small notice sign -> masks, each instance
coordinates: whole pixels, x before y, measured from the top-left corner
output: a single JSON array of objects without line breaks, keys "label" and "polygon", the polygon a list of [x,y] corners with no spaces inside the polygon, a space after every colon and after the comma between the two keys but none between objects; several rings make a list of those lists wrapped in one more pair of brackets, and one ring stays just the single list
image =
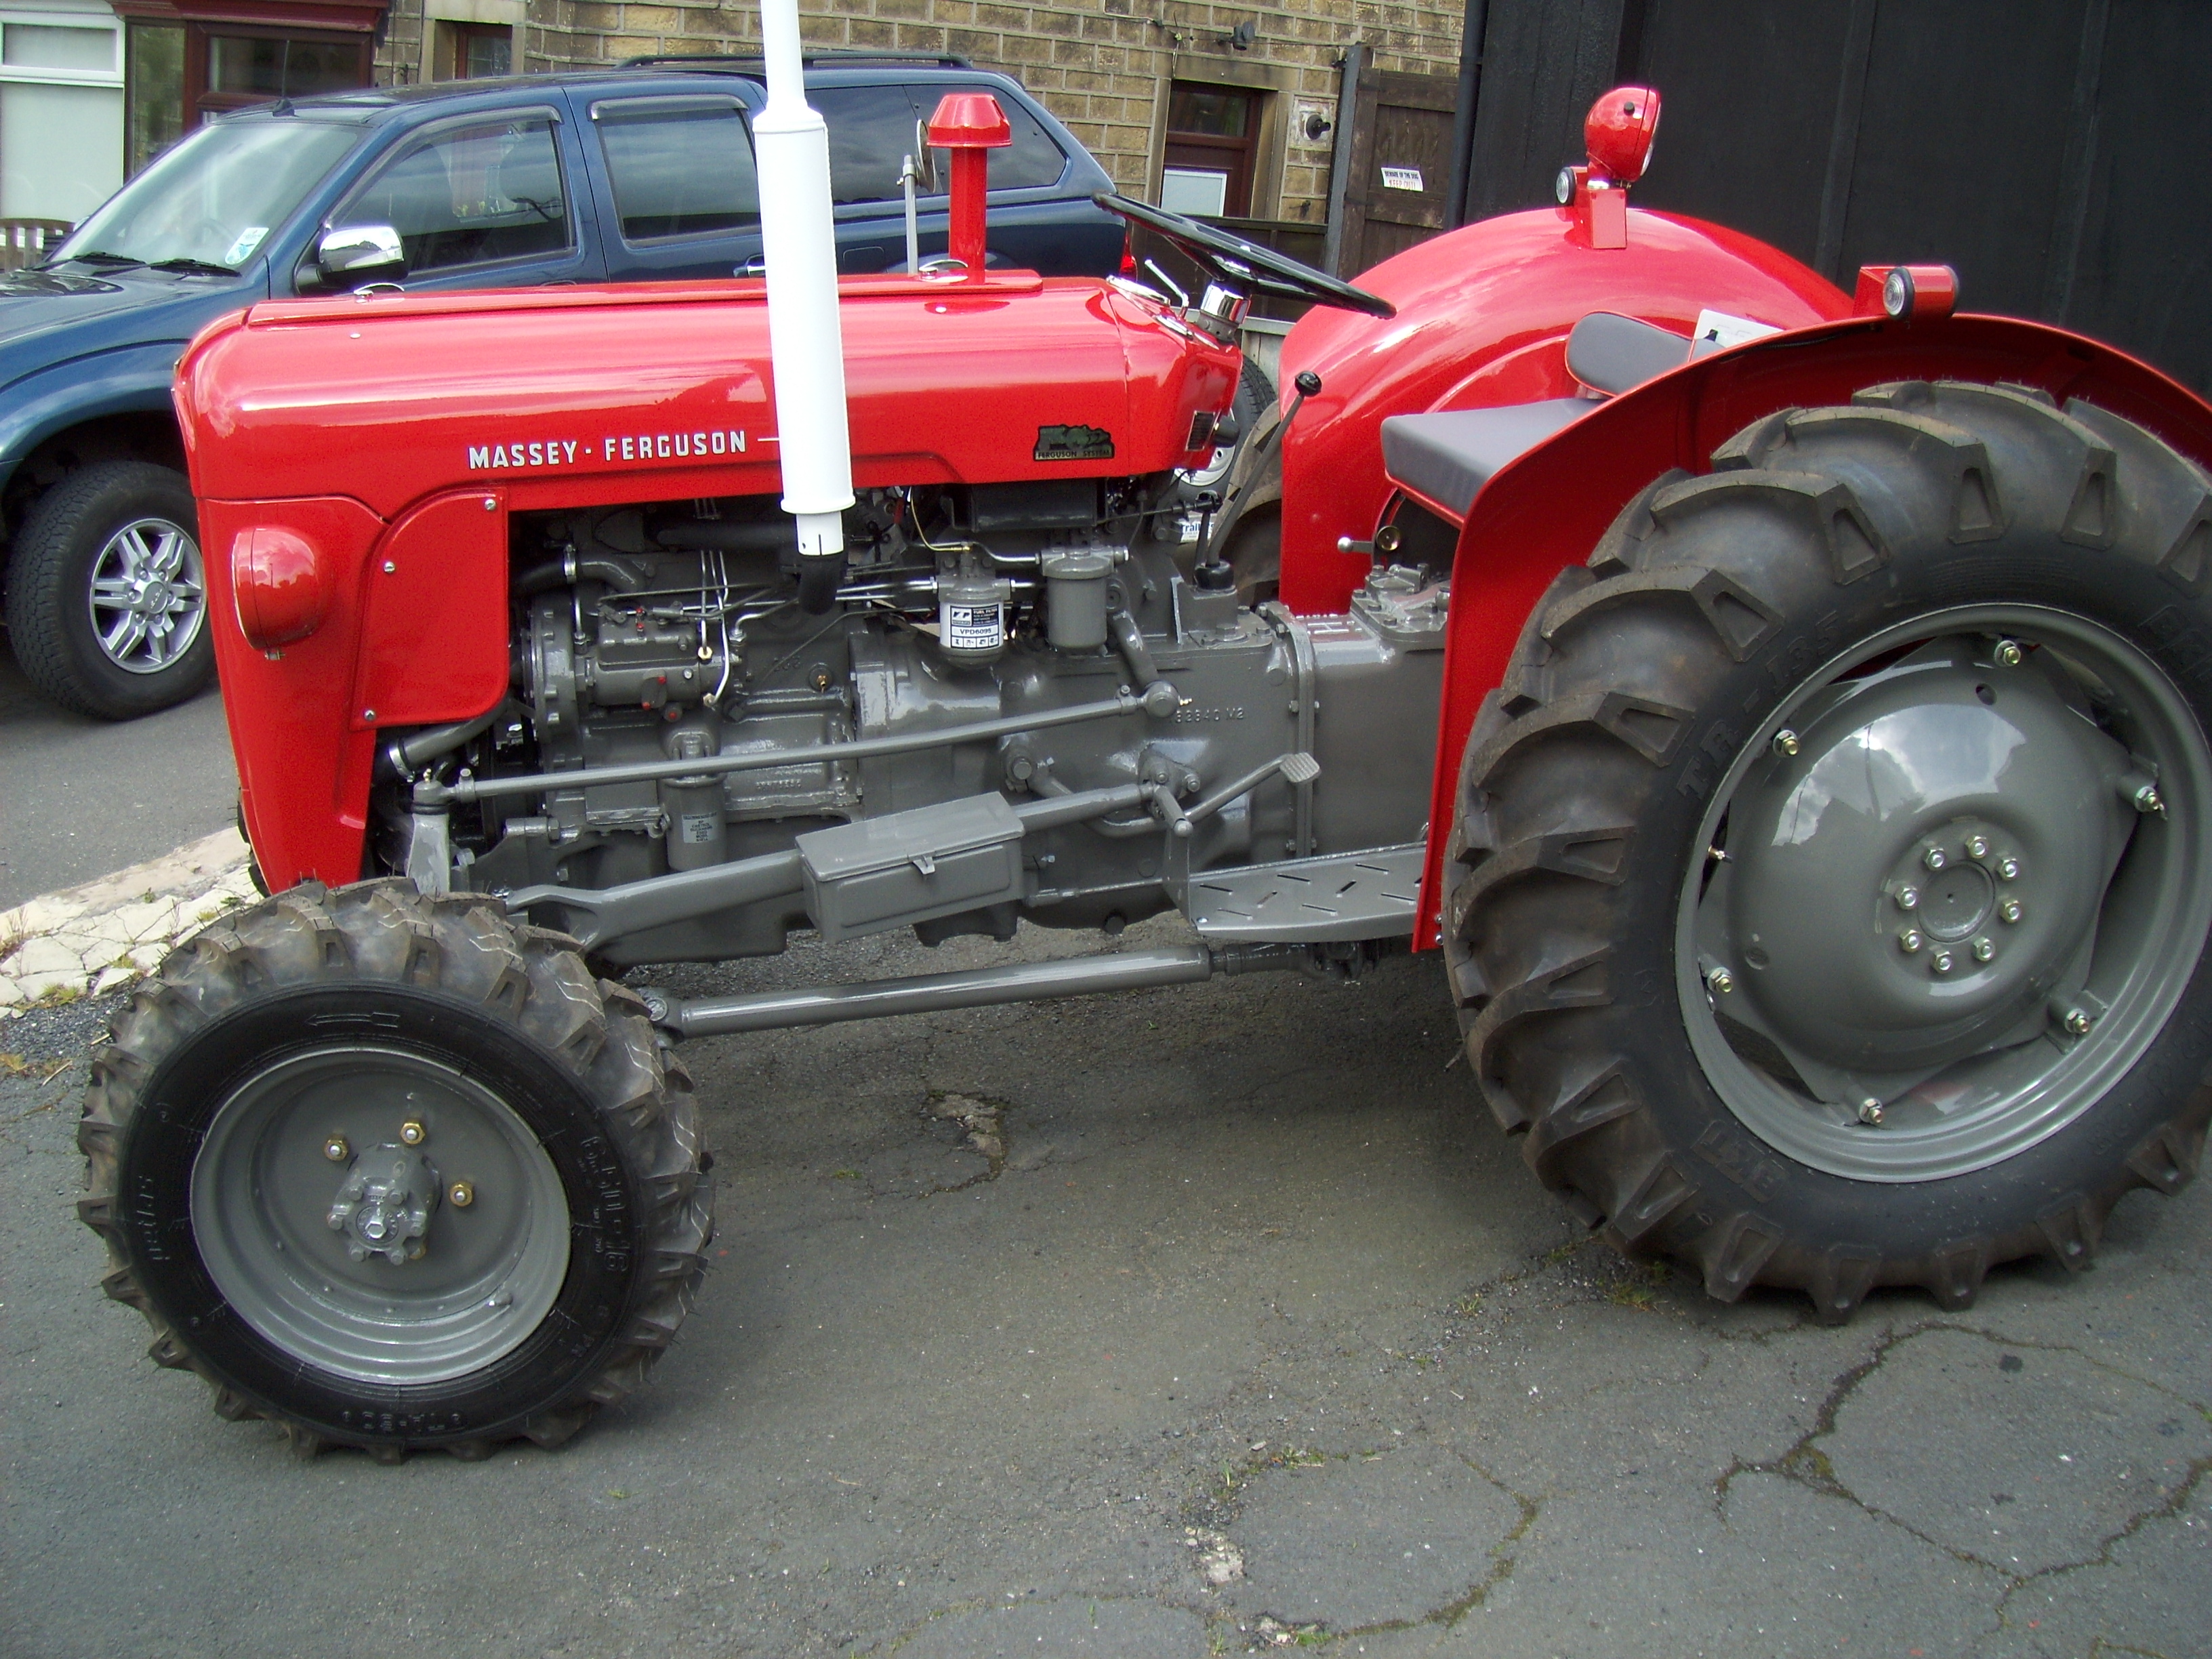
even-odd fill
[{"label": "small notice sign", "polygon": [[1419,167],[1386,167],[1380,168],[1384,188],[1419,192],[1425,190],[1422,171]]}]

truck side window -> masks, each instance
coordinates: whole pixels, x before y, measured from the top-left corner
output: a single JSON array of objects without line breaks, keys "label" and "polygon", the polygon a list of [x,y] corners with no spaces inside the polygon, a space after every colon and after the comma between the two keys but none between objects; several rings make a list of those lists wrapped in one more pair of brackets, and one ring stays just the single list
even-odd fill
[{"label": "truck side window", "polygon": [[[992,86],[947,87],[938,85],[916,85],[909,88],[919,116],[926,125],[943,96],[949,92],[987,93],[997,98],[1011,127],[1012,145],[988,151],[988,188],[994,191],[1057,185],[1067,168],[1066,157],[1030,112]],[[950,186],[950,151],[939,148],[932,151],[940,192]]]},{"label": "truck side window", "polygon": [[475,122],[443,130],[389,163],[331,222],[335,224],[387,223],[399,233],[410,276],[565,250],[574,243],[560,164],[550,118],[529,116]]},{"label": "truck side window", "polygon": [[593,111],[624,240],[629,242],[728,230],[757,224],[759,216],[757,179],[750,135],[739,108],[730,100],[715,106],[673,107],[641,100],[642,108],[626,110],[615,104],[599,104]]},{"label": "truck side window", "polygon": [[834,201],[839,204],[899,199],[901,158],[916,146],[915,111],[905,88],[895,85],[809,88],[808,100],[823,115],[828,131]]}]

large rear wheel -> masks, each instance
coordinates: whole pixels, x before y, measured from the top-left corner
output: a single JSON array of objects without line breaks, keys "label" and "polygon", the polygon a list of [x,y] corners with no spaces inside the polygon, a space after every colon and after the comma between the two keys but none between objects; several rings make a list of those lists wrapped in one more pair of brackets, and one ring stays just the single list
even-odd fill
[{"label": "large rear wheel", "polygon": [[1470,736],[1454,836],[1445,945],[1477,1078],[1544,1182],[1624,1249],[1686,1259],[1723,1300],[1760,1283],[1804,1289],[1825,1317],[1846,1317],[1875,1285],[1917,1283],[1953,1308],[1969,1303],[1990,1266],[2039,1252],[2075,1270],[2087,1263],[2111,1206],[2134,1186],[2177,1192],[2196,1170],[2212,1106],[2212,982],[2204,963],[2212,918],[2212,488],[2202,472],[2143,430],[2101,410],[2003,386],[1909,384],[1871,388],[1847,408],[1788,411],[1753,426],[1717,453],[1712,475],[1661,479],[1626,509],[1587,566],[1564,573],[1524,630],[1512,667]]},{"label": "large rear wheel", "polygon": [[96,1060],[79,1142],[89,1158],[84,1217],[110,1243],[109,1294],[138,1307],[154,1328],[153,1357],[207,1378],[222,1415],[274,1419],[305,1449],[352,1444],[390,1460],[425,1447],[474,1457],[514,1437],[553,1445],[641,1382],[685,1315],[703,1269],[709,1194],[688,1078],[663,1055],[642,1008],[628,992],[592,980],[569,940],[514,923],[470,895],[429,898],[388,880],[336,891],[298,888],[202,933],[136,996]]}]

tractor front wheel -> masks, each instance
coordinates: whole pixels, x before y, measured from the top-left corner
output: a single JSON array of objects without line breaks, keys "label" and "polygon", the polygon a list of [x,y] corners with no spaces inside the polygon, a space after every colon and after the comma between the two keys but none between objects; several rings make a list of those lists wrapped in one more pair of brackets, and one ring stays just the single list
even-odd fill
[{"label": "tractor front wheel", "polygon": [[274,1419],[303,1449],[351,1444],[389,1461],[427,1447],[475,1457],[515,1437],[553,1445],[641,1382],[690,1306],[710,1229],[709,1196],[690,1088],[629,993],[593,981],[568,939],[514,923],[477,896],[421,897],[407,884],[385,880],[330,892],[308,885],[251,908],[201,933],[135,996],[96,1059],[79,1141],[89,1161],[83,1217],[110,1244],[109,1294],[139,1308],[154,1328],[153,1358],[202,1374],[222,1416]]},{"label": "tractor front wheel", "polygon": [[1826,1319],[1846,1318],[1875,1285],[1921,1285],[1948,1308],[1969,1304],[1991,1266],[2031,1254],[2085,1267],[2112,1206],[2135,1186],[2175,1193],[2195,1171],[2212,1109],[2212,975],[2205,963],[2212,899],[2212,496],[2203,473],[2142,429],[2100,409],[2007,386],[1911,383],[1870,388],[1847,407],[1778,413],[1723,445],[1710,476],[1662,478],[1626,508],[1586,566],[1564,572],[1527,626],[1504,684],[1485,705],[1466,751],[1449,873],[1445,947],[1474,1072],[1491,1107],[1543,1181],[1623,1249],[1682,1258],[1726,1301],[1759,1283],[1804,1290]]}]

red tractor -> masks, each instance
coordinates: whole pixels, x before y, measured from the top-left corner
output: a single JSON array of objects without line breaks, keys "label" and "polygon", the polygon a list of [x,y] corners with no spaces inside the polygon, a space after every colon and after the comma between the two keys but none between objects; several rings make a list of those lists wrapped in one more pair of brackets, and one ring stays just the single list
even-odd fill
[{"label": "red tractor", "polygon": [[[1915,1285],[1959,1308],[1996,1263],[2037,1254],[2081,1268],[2121,1195],[2189,1179],[2207,1130],[2212,911],[2212,408],[2137,362],[2049,326],[1957,313],[1943,268],[1872,270],[1850,296],[1776,251],[1709,224],[1628,209],[1659,106],[1637,88],[1601,100],[1558,205],[1443,235],[1346,285],[1215,229],[1115,199],[1207,272],[1203,298],[985,268],[981,181],[995,112],[947,103],[934,136],[958,145],[953,260],[914,276],[833,279],[825,189],[787,3],[767,7],[773,99],[759,124],[770,275],[759,282],[263,304],[207,331],[178,376],[249,837],[272,897],[198,936],[137,994],[96,1060],[82,1136],[112,1293],[146,1313],[157,1359],[205,1376],[222,1410],[382,1455],[560,1439],[641,1380],[692,1304],[710,1231],[710,1179],[678,1039],[1290,969],[1349,973],[1387,951],[1438,948],[1478,1087],[1545,1184],[1621,1249],[1686,1261],[1722,1299],[1781,1285],[1841,1321],[1877,1286]],[[687,1000],[620,980],[643,964],[775,953],[792,933],[1012,936],[1019,922],[1103,931],[1176,908],[1190,944],[903,979]],[[1256,291],[1319,301],[1285,344],[1283,401],[1248,441],[1197,561],[1178,562],[1187,472],[1231,436],[1239,319]]]}]

